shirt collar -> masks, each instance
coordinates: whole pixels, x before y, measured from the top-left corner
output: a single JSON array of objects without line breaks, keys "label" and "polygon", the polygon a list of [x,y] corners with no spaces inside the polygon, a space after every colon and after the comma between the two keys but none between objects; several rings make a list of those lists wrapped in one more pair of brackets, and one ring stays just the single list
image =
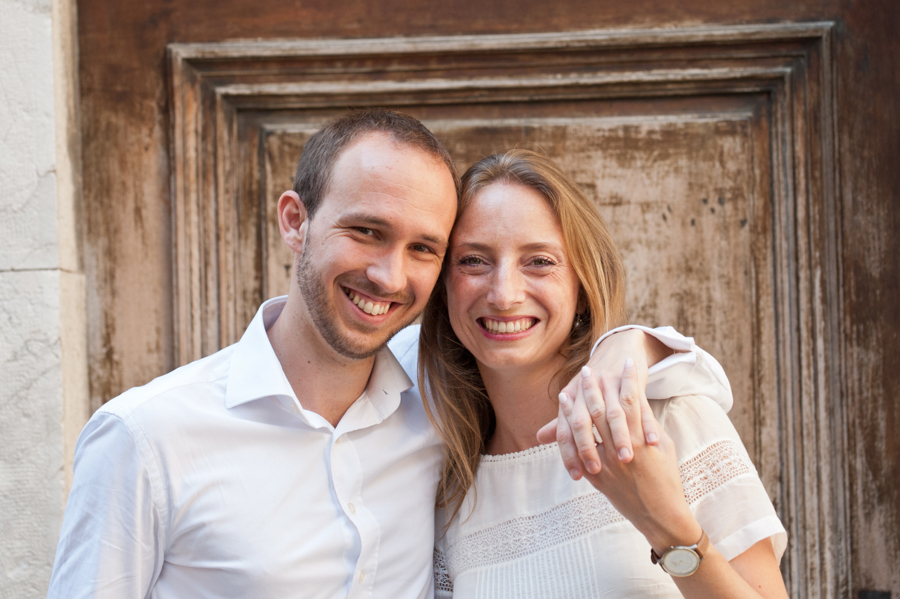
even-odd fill
[{"label": "shirt collar", "polygon": [[397,409],[403,392],[413,387],[413,383],[397,359],[389,348],[385,345],[376,355],[372,372],[364,395],[368,397],[378,414],[379,422],[383,420]]},{"label": "shirt collar", "polygon": [[[285,375],[268,337],[267,332],[281,314],[287,300],[287,295],[266,300],[260,307],[241,339],[236,345],[232,358],[225,395],[225,406],[231,408],[263,397],[274,397],[283,399],[302,407]],[[388,347],[383,347],[376,355],[372,372],[364,393],[348,413],[366,399],[374,410],[374,416],[379,423],[396,410],[399,405],[402,393],[413,386],[413,382]]]},{"label": "shirt collar", "polygon": [[266,397],[281,397],[297,399],[285,375],[267,335],[267,331],[281,314],[288,296],[282,296],[268,300],[262,304],[238,343],[232,356],[225,396],[225,405],[229,409],[250,401]]}]

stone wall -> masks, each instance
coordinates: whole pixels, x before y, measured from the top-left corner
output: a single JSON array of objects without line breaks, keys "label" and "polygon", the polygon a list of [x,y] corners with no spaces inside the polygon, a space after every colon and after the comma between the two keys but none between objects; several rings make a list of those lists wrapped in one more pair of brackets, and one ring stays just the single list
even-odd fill
[{"label": "stone wall", "polygon": [[78,132],[75,103],[77,82],[73,3],[47,0],[0,0],[0,382],[0,580],[0,599],[42,597],[46,594],[70,479],[74,441],[87,416],[84,338],[84,287],[77,226],[79,201]]}]

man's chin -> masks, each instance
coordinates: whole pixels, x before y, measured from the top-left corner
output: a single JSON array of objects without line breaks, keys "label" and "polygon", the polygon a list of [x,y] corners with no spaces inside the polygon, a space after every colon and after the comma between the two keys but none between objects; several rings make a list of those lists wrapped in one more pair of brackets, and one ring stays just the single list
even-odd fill
[{"label": "man's chin", "polygon": [[387,328],[382,327],[373,332],[346,332],[338,336],[325,335],[326,340],[337,353],[347,358],[359,360],[370,358],[384,348],[392,337],[409,324],[401,324],[403,325]]}]

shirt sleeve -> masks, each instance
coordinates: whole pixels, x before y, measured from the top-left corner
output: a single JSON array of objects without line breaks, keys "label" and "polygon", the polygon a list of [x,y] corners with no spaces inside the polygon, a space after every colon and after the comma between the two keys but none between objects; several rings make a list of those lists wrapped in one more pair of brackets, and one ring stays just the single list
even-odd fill
[{"label": "shirt sleeve", "polygon": [[73,486],[69,495],[47,598],[148,598],[162,567],[164,551],[162,516],[154,486],[159,487],[156,469],[148,465],[149,449],[118,415],[103,411],[94,414],[79,437],[75,453]]},{"label": "shirt sleeve", "polygon": [[445,517],[445,513],[438,509],[435,518],[435,536],[434,559],[434,595],[435,599],[451,599],[453,595],[454,587],[447,564],[446,555]]},{"label": "shirt sleeve", "polygon": [[649,368],[646,394],[648,399],[667,399],[672,397],[688,395],[702,395],[710,398],[727,413],[733,405],[733,396],[730,383],[722,367],[717,360],[694,343],[693,338],[683,336],[671,327],[652,328],[636,325],[626,325],[609,331],[598,339],[592,350],[591,355],[603,340],[615,333],[630,329],[638,329],[658,339],[665,345],[676,352]]},{"label": "shirt sleeve", "polygon": [[664,403],[654,401],[654,412],[660,411],[660,423],[675,443],[684,492],[691,510],[711,541],[727,560],[735,558],[756,543],[767,538],[771,540],[776,557],[780,561],[786,547],[787,534],[749,456],[729,418],[711,399],[701,396],[675,397]]}]

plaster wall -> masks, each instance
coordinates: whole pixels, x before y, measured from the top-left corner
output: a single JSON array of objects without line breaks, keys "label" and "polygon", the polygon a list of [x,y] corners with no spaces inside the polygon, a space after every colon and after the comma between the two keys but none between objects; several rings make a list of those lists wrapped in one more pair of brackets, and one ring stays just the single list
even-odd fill
[{"label": "plaster wall", "polygon": [[79,146],[73,100],[77,86],[73,45],[74,10],[71,3],[43,0],[0,0],[0,382],[0,599],[42,597],[46,594],[69,484],[74,438],[87,416],[84,352],[84,282],[80,266],[77,221],[79,200],[78,153],[70,150]]}]

